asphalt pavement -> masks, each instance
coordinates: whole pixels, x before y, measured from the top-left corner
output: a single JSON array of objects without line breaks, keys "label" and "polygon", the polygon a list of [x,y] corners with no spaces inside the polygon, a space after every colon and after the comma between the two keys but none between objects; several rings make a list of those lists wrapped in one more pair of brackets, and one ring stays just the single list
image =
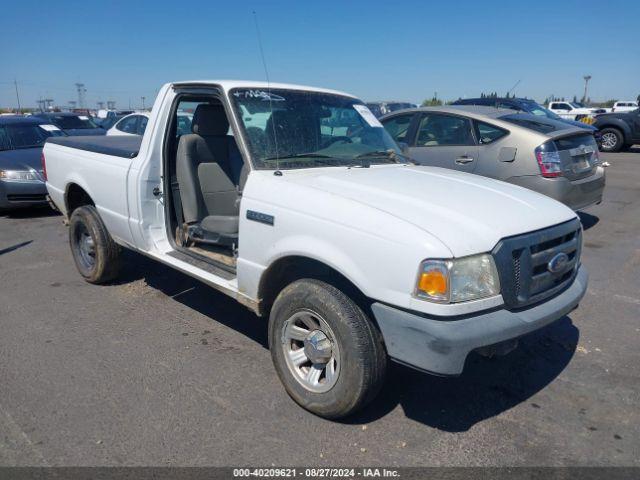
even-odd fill
[{"label": "asphalt pavement", "polygon": [[524,339],[517,350],[502,358],[469,357],[465,373],[457,379],[439,378],[394,365],[380,397],[360,414],[343,422],[325,421],[299,408],[284,392],[274,370],[266,344],[266,323],[229,298],[184,275],[137,254],[127,253],[123,276],[112,286],[95,286],[85,283],[74,268],[62,219],[44,208],[0,216],[0,465],[62,465],[369,466],[640,465],[640,151],[602,155],[610,164],[604,202],[581,215],[585,230],[583,262],[590,271],[590,288],[579,308],[551,326]]}]

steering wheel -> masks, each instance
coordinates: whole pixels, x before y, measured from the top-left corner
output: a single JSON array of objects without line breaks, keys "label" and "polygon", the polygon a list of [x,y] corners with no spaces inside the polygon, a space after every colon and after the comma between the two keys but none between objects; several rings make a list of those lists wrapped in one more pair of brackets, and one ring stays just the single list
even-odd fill
[{"label": "steering wheel", "polygon": [[353,143],[352,139],[350,137],[346,136],[335,136],[337,137],[332,137],[325,143],[324,148],[325,148],[339,141],[342,141],[348,143]]}]

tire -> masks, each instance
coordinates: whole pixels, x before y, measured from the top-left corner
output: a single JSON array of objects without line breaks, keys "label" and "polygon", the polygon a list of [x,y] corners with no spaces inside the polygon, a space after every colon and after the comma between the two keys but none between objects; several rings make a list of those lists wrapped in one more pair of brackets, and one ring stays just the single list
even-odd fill
[{"label": "tire", "polygon": [[71,250],[76,266],[79,272],[87,282],[95,284],[107,283],[117,277],[120,265],[120,249],[110,236],[95,207],[86,205],[74,210],[69,222],[69,238]]},{"label": "tire", "polygon": [[[287,392],[295,402],[307,410],[319,416],[330,419],[336,419],[348,416],[364,406],[376,396],[383,384],[388,361],[380,332],[358,305],[341,291],[329,284],[318,280],[302,279],[292,283],[280,292],[273,305],[269,320],[269,345],[275,369]],[[293,358],[300,360],[303,355],[306,359],[296,366]],[[297,341],[292,336],[307,339]],[[313,379],[305,375],[314,372]],[[298,351],[304,354],[291,354]]]},{"label": "tire", "polygon": [[624,143],[624,137],[622,133],[618,129],[614,128],[605,128],[600,131],[601,135],[601,143],[600,150],[604,152],[618,152],[623,147]]}]

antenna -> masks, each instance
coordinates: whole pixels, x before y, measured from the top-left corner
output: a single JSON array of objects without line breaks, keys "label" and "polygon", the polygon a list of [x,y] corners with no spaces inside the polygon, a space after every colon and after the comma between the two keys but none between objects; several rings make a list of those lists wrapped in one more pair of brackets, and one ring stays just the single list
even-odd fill
[{"label": "antenna", "polygon": [[276,175],[281,175],[279,168],[279,153],[276,128],[273,116],[272,95],[271,96],[270,81],[266,61],[264,53],[261,35],[256,11],[254,9],[253,13],[258,43],[267,83],[267,87],[269,98],[269,105],[271,116],[271,120],[272,126],[275,145],[276,165]]},{"label": "antenna", "polygon": [[521,80],[518,80],[514,85],[508,92],[508,93],[512,93],[515,89],[521,82]]}]

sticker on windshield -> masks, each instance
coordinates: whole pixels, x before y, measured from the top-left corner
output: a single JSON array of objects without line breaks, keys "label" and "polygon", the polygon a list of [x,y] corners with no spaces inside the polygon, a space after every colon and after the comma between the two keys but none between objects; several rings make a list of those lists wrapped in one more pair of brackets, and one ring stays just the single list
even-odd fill
[{"label": "sticker on windshield", "polygon": [[382,128],[382,125],[369,109],[367,106],[363,105],[356,104],[352,106],[368,124],[372,127],[378,127]]},{"label": "sticker on windshield", "polygon": [[53,125],[47,124],[42,124],[38,126],[46,131],[50,131],[50,132],[54,131],[58,131],[61,130],[57,127]]},{"label": "sticker on windshield", "polygon": [[79,116],[78,118],[82,120],[89,120],[89,117],[85,116]]},{"label": "sticker on windshield", "polygon": [[259,99],[265,101],[273,101],[277,102],[281,101],[285,101],[284,97],[271,93],[267,91],[257,90],[247,90],[243,91],[238,91],[233,93],[234,96],[238,98],[252,98]]}]

